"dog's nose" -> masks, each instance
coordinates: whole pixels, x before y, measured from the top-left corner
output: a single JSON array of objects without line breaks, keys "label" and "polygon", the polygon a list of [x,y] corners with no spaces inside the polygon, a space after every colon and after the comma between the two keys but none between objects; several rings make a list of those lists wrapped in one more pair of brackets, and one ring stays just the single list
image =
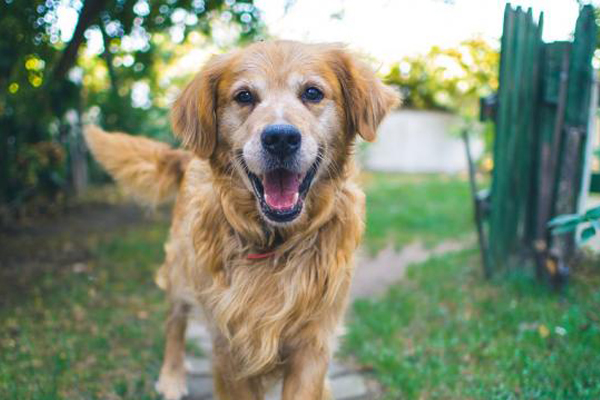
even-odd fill
[{"label": "dog's nose", "polygon": [[261,138],[263,148],[273,155],[280,157],[286,157],[292,155],[297,152],[301,144],[301,135],[299,130],[295,126],[287,124],[268,125],[262,133]]}]

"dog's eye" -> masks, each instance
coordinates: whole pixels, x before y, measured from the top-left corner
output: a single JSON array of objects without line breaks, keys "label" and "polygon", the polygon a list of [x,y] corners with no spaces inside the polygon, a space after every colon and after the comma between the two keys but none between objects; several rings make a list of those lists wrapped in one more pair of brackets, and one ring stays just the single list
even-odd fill
[{"label": "dog's eye", "polygon": [[242,90],[244,91],[240,91],[237,95],[236,93],[234,100],[241,104],[250,104],[254,102],[254,97],[251,92],[247,90]]},{"label": "dog's eye", "polygon": [[306,101],[313,102],[318,102],[322,100],[324,96],[323,92],[315,87],[308,87],[304,92],[302,95],[302,99]]}]

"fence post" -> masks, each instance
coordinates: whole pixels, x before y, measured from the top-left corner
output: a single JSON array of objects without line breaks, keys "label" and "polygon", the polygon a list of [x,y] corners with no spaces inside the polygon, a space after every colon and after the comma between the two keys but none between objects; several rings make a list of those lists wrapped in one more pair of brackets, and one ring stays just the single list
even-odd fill
[{"label": "fence post", "polygon": [[487,279],[491,278],[492,272],[489,253],[488,244],[484,229],[485,209],[484,202],[488,200],[480,197],[476,182],[475,168],[471,152],[469,134],[465,129],[462,133],[467,159],[470,185],[474,210],[474,217],[477,229],[478,236],[484,275]]},{"label": "fence post", "polygon": [[82,195],[88,187],[88,166],[86,152],[86,147],[83,138],[83,126],[81,113],[77,110],[70,110],[67,114],[67,119],[69,123],[69,131],[68,136],[69,140],[68,147],[69,154],[70,180],[73,190],[76,196]]}]

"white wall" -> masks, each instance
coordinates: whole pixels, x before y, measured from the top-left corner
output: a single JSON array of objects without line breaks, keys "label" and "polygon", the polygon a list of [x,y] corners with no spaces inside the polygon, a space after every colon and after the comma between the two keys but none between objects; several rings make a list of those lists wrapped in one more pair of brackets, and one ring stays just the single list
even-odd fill
[{"label": "white wall", "polygon": [[[452,129],[459,122],[458,117],[447,113],[431,111],[402,110],[391,113],[381,124],[376,142],[367,146],[363,158],[366,169],[391,172],[427,173],[436,172],[453,173],[466,171],[467,167],[463,141]],[[473,138],[471,142],[472,152],[476,160],[483,152],[483,143]]]}]

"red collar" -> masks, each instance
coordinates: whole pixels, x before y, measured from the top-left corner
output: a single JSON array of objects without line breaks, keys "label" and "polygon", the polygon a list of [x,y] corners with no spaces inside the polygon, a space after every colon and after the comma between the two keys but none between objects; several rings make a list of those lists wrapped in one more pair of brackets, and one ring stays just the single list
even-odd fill
[{"label": "red collar", "polygon": [[251,253],[247,255],[247,259],[253,260],[264,259],[271,257],[277,252],[274,251],[270,251],[272,252],[262,253]]},{"label": "red collar", "polygon": [[283,242],[279,236],[277,235],[273,241],[271,241],[270,246],[273,250],[259,253],[251,253],[247,254],[246,258],[249,260],[260,260],[270,258],[277,254],[277,249],[282,243]]}]

